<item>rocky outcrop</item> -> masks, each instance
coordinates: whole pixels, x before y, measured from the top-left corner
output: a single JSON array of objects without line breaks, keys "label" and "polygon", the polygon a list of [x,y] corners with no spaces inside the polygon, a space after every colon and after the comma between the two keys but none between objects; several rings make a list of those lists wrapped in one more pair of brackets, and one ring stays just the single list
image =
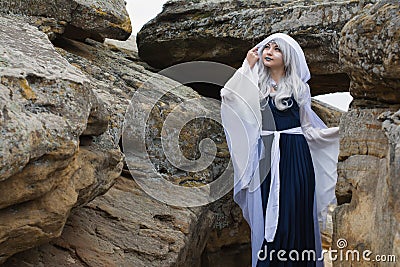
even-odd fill
[{"label": "rocky outcrop", "polygon": [[9,260],[4,266],[104,266],[197,266],[207,238],[207,232],[213,222],[213,218],[207,209],[201,208],[192,209],[182,208],[175,208],[154,200],[141,190],[131,178],[120,177],[111,189],[103,196],[97,198],[86,206],[76,211],[69,219],[61,237],[48,244],[19,254]]},{"label": "rocky outcrop", "polygon": [[328,127],[334,127],[339,126],[340,119],[341,117],[345,112],[335,107],[321,101],[313,98],[311,103],[312,107],[312,108],[316,113],[324,122]]},{"label": "rocky outcrop", "polygon": [[[67,222],[61,237],[44,246],[24,252],[9,259],[4,266],[19,266],[47,264],[61,266],[72,264],[76,266],[123,265],[145,266],[198,265],[208,237],[208,233],[213,224],[214,217],[207,207],[196,208],[173,208],[154,200],[141,190],[131,178],[121,178],[104,196],[98,197],[83,208],[75,209]],[[135,91],[153,76],[159,87],[175,83],[168,79],[153,73],[136,63],[136,52],[118,48],[114,44],[111,49],[95,41],[88,40],[84,43],[65,39],[55,41],[58,60],[80,72],[84,73],[90,88],[102,103],[107,111],[109,120],[107,132],[98,136],[90,136],[95,128],[89,131],[89,127],[81,134],[78,152],[80,164],[74,176],[73,182],[62,177],[70,187],[61,187],[65,191],[75,191],[73,185],[80,185],[93,175],[93,168],[99,165],[105,168],[94,175],[115,180],[114,174],[106,171],[111,162],[101,161],[100,147],[104,151],[113,151],[120,141],[126,108]],[[151,133],[147,145],[156,166],[163,170],[175,171],[162,154],[162,148],[157,143],[164,118],[179,102],[194,98],[199,98],[198,94],[188,87],[183,87],[157,103],[155,110],[162,110],[162,116],[156,116],[151,119]],[[196,136],[186,134],[182,135],[182,142],[189,145],[182,146],[183,153],[194,157],[198,152],[194,148],[201,139],[201,136],[210,132],[210,127],[219,127],[218,130],[212,129],[213,138],[219,137],[220,146],[224,145],[220,151],[217,162],[212,166],[223,170],[229,159],[229,154],[222,151],[227,150],[222,129],[214,122],[198,121],[190,125],[196,130]],[[203,184],[219,172],[211,169],[199,174],[182,173],[179,179],[167,172],[166,176],[171,182],[185,186]],[[66,214],[72,206],[81,206],[87,202],[87,194],[99,193],[95,190],[104,187],[99,180],[96,187],[87,186],[76,194]],[[34,225],[28,220],[33,218],[32,213],[38,213],[35,206],[29,206],[24,210],[26,219],[19,222],[20,226]],[[53,236],[39,240],[24,236],[24,240],[29,240],[31,246],[46,242],[61,232],[56,232]],[[147,175],[153,171],[143,164],[136,171],[136,175]],[[89,125],[102,125],[93,119],[100,115],[93,110],[87,121]],[[8,244],[21,249],[20,239],[10,238]],[[58,199],[53,199],[53,205],[48,205],[55,208],[60,204]],[[219,108],[211,102],[206,107],[214,109]],[[99,148],[91,154],[87,149],[93,147]],[[9,229],[9,225],[5,225],[0,234]],[[36,222],[41,222],[43,218],[37,218]],[[60,55],[69,61],[69,65]],[[10,224],[15,222],[10,217]],[[140,158],[135,163],[140,164]],[[154,87],[154,94],[158,93]]]},{"label": "rocky outcrop", "polygon": [[86,38],[90,38],[98,40],[104,40],[104,38],[109,38],[121,40],[126,40],[130,35],[132,30],[130,20],[123,0],[106,1],[96,0],[83,1],[79,0],[63,0],[59,1],[39,0],[11,1],[8,0],[0,2],[0,12],[6,13],[19,14],[30,16],[24,20],[39,27],[48,34],[51,39],[61,34],[72,39],[78,39],[83,40]]},{"label": "rocky outcrop", "polygon": [[[36,28],[22,22],[15,18],[0,18],[0,95],[0,113],[2,137],[0,141],[0,189],[2,193],[0,199],[0,262],[15,253],[46,242],[60,235],[71,209],[87,202],[108,190],[122,170],[122,154],[107,129],[110,118],[104,103],[94,91],[94,87],[83,73],[58,54],[45,35]],[[84,139],[98,139],[96,143],[81,144]]]},{"label": "rocky outcrop", "polygon": [[399,5],[398,1],[380,1],[379,3],[366,9],[358,16],[347,23],[343,30],[343,36],[340,40],[340,54],[341,60],[345,65],[345,69],[350,74],[352,83],[350,90],[353,97],[391,103],[400,103],[399,80],[400,67],[399,60],[400,45],[398,41],[400,38],[400,32],[398,28],[400,24],[400,20]]},{"label": "rocky outcrop", "polygon": [[264,1],[229,1],[225,0],[211,1],[189,1],[173,0],[166,3],[162,12],[155,18],[146,24],[138,34],[137,39],[140,57],[152,66],[158,68],[163,68],[182,62],[197,60],[210,60],[224,63],[234,67],[240,66],[248,50],[271,33],[280,32],[288,33],[296,39],[304,49],[312,74],[311,86],[313,95],[323,94],[331,92],[348,91],[349,85],[349,80],[339,61],[339,46],[338,42],[342,28],[349,20],[357,14],[363,6],[375,1],[278,1],[274,0]]},{"label": "rocky outcrop", "polygon": [[[349,112],[343,115],[340,123],[341,141],[340,162],[338,166],[339,182],[337,188],[339,204],[334,213],[333,249],[342,249],[344,255],[349,250],[358,250],[360,261],[343,259],[333,262],[334,266],[378,266],[376,255],[383,255],[382,259],[387,259],[385,266],[395,266],[393,255],[398,258],[400,254],[399,247],[400,220],[399,197],[399,116],[400,100],[399,102],[400,72],[398,65],[398,54],[399,48],[398,41],[400,33],[399,22],[400,9],[398,3],[394,1],[379,1],[376,5],[365,8],[361,14],[353,19],[343,28],[341,41],[340,54],[343,62],[351,77],[351,84],[350,91],[354,99]],[[369,250],[373,253],[368,255],[370,262],[363,258],[362,252]],[[346,239],[347,243],[339,242],[341,238]]]}]

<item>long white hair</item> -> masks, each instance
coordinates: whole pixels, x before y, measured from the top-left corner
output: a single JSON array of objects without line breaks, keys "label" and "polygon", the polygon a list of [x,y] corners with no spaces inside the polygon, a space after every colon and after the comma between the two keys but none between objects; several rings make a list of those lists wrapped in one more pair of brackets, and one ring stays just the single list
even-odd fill
[{"label": "long white hair", "polygon": [[[277,44],[280,49],[283,56],[284,68],[284,76],[279,81],[276,92],[271,92],[271,88],[274,83],[268,68],[262,63],[264,59],[260,58],[261,68],[259,83],[260,93],[260,98],[263,99],[270,96],[274,96],[273,101],[278,110],[284,110],[291,107],[293,103],[289,99],[293,94],[293,96],[299,106],[303,105],[306,100],[304,99],[308,90],[308,85],[302,81],[298,74],[297,66],[299,66],[298,57],[296,51],[287,42],[277,37],[268,43],[273,42]],[[264,51],[264,46],[260,48]]]}]

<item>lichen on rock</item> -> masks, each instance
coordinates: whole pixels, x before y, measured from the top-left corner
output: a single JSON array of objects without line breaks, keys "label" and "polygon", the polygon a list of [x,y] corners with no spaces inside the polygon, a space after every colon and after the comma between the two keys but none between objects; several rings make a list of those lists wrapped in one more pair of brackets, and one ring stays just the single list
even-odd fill
[{"label": "lichen on rock", "polygon": [[[0,262],[15,253],[46,242],[60,235],[66,220],[72,208],[86,203],[109,188],[122,169],[122,155],[116,143],[111,147],[103,148],[93,145],[80,147],[82,136],[102,136],[103,140],[111,139],[106,131],[109,118],[103,102],[98,98],[90,81],[82,72],[59,55],[45,35],[36,28],[11,17],[4,18],[0,17],[0,55],[3,63],[0,67],[0,128],[2,135],[0,142],[0,188],[3,193],[0,198],[0,209],[2,225],[0,232]],[[83,167],[90,162],[89,166]]]},{"label": "lichen on rock", "polygon": [[49,33],[50,38],[53,34],[68,36],[69,38],[82,40],[89,38],[100,40],[107,38],[122,40],[127,40],[132,31],[130,19],[125,7],[125,2],[121,0],[106,1],[102,0],[91,0],[87,1],[77,0],[61,0],[57,1],[43,0],[20,0],[16,1],[0,1],[0,13],[25,15],[32,17],[25,20],[31,22],[45,32]]}]

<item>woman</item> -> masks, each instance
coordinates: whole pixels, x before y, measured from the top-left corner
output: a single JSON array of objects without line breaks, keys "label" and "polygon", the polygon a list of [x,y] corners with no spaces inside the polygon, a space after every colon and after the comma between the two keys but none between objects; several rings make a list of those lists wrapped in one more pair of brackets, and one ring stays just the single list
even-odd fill
[{"label": "woman", "polygon": [[339,147],[338,136],[338,127],[328,128],[311,109],[311,97],[309,87],[306,82],[311,78],[302,49],[294,39],[285,34],[277,33],[268,37],[248,52],[242,66],[227,83],[221,93],[222,99],[221,114],[234,168],[234,199],[242,209],[244,217],[250,225],[252,232],[252,266],[323,266],[323,260],[318,260],[321,256],[321,243],[318,220],[324,222],[328,204],[335,202],[336,167]]}]

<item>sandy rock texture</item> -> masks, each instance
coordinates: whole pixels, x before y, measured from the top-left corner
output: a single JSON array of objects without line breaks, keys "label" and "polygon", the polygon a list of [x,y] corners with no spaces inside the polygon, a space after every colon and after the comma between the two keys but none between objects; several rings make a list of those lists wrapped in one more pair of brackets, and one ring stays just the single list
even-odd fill
[{"label": "sandy rock texture", "polygon": [[[209,229],[213,227],[214,215],[206,206],[195,209],[170,207],[153,199],[137,186],[131,177],[120,177],[114,186],[103,196],[99,196],[89,204],[83,192],[92,196],[107,185],[98,180],[95,188],[88,186],[76,193],[70,201],[70,206],[63,218],[63,227],[67,216],[71,214],[60,238],[53,238],[61,234],[61,230],[46,238],[39,240],[34,235],[32,241],[28,235],[21,237],[37,248],[13,256],[3,266],[49,265],[64,266],[114,266],[126,265],[147,266],[154,264],[160,266],[187,265],[198,265],[208,237]],[[86,124],[90,125],[78,139],[80,145],[77,149],[80,164],[72,182],[63,177],[70,187],[63,187],[60,194],[65,197],[65,191],[76,191],[72,185],[83,183],[90,177],[106,177],[114,184],[117,173],[106,172],[111,164],[116,164],[121,172],[121,161],[109,162],[100,160],[103,153],[115,151],[121,156],[119,146],[126,109],[135,91],[151,78],[159,88],[177,84],[169,79],[145,69],[146,64],[137,58],[137,52],[117,47],[113,45],[107,46],[89,39],[85,43],[66,39],[59,39],[53,43],[58,47],[53,48],[60,61],[79,72],[91,86],[92,93],[96,95],[103,105],[103,110],[98,109],[88,112]],[[176,176],[176,169],[166,161],[159,143],[162,123],[168,113],[177,105],[183,101],[200,97],[197,93],[188,87],[181,86],[178,90],[157,102],[149,122],[150,133],[147,140],[148,150],[154,164],[160,172],[165,174],[167,181],[184,186],[201,185],[210,181],[222,171],[229,160],[223,130],[213,121],[199,120],[189,125],[194,131],[189,135],[190,129],[184,129],[181,137],[183,153],[189,157],[195,157],[198,153],[196,147],[203,136],[210,136],[219,143],[218,156],[214,164],[202,173],[182,173]],[[98,136],[92,135],[96,125],[102,124],[94,120],[102,114],[107,114],[106,132]],[[27,247],[21,247],[21,240],[9,237],[9,243],[3,245],[11,251],[4,258]],[[35,206],[30,206],[24,209],[26,220],[19,222],[21,226],[27,227],[33,214],[38,213]],[[147,175],[154,170],[143,164],[136,171],[136,175]],[[57,199],[50,199],[52,205],[47,204],[55,209],[60,204]],[[215,109],[219,107],[211,102],[205,107]],[[4,234],[11,228],[6,224],[2,229]],[[94,172],[93,168],[98,165],[104,169]],[[35,222],[42,223],[43,218],[36,218]],[[17,223],[10,217],[9,224]],[[10,244],[20,249],[11,250]],[[47,223],[56,223],[48,217]],[[75,206],[80,206],[71,212],[68,211]],[[86,151],[94,147],[99,149],[92,151]],[[162,111],[161,116],[155,111]],[[42,242],[48,245],[39,246]],[[157,86],[153,93],[157,94]],[[139,157],[135,162],[140,163]],[[124,173],[129,176],[126,169]]]},{"label": "sandy rock texture", "polygon": [[[337,190],[339,205],[334,213],[333,249],[340,249],[340,240],[344,238],[347,242],[341,251],[358,250],[360,260],[345,259],[332,262],[334,266],[392,266],[396,266],[394,259],[400,256],[399,245],[399,181],[399,114],[400,102],[398,96],[400,85],[400,72],[398,61],[399,11],[399,4],[395,1],[380,1],[376,4],[366,7],[361,13],[346,24],[342,32],[340,51],[341,58],[351,78],[350,92],[354,98],[351,108],[341,119],[340,123],[341,141],[340,162],[338,166],[339,180]],[[372,251],[368,261],[362,258],[362,253],[367,250]]]},{"label": "sandy rock texture", "polygon": [[69,218],[61,237],[48,244],[19,254],[9,260],[4,266],[117,266],[197,266],[208,236],[207,232],[213,222],[213,216],[207,209],[201,208],[194,209],[180,208],[175,208],[154,200],[141,190],[131,178],[120,177],[112,188],[103,196],[97,198],[86,206],[80,209]]},{"label": "sandy rock texture", "polygon": [[343,37],[340,40],[340,57],[351,77],[351,93],[354,97],[380,101],[380,102],[395,103],[400,103],[399,83],[400,63],[400,46],[399,42],[400,36],[400,31],[398,30],[400,23],[400,11],[398,1],[381,1],[375,5],[369,6],[360,14],[347,23],[342,32]]},{"label": "sandy rock texture", "polygon": [[109,1],[101,0],[60,0],[56,1],[44,0],[20,0],[14,1],[6,0],[0,2],[0,12],[25,15],[30,17],[24,19],[39,27],[52,38],[61,34],[70,38],[83,40],[88,37],[98,40],[104,40],[104,38],[109,38],[121,40],[126,40],[130,35],[132,30],[129,16],[126,10],[124,0],[118,0]]},{"label": "sandy rock texture", "polygon": [[[122,170],[122,154],[107,131],[110,116],[103,102],[94,91],[94,87],[83,73],[58,54],[45,34],[15,18],[0,18],[0,61],[1,113],[0,111],[2,137],[0,143],[1,154],[0,159],[0,187],[2,191],[0,202],[1,223],[0,232],[0,262],[15,253],[46,242],[60,235],[71,209],[87,202],[108,190]],[[98,138],[99,142],[82,146],[82,140]]]}]

